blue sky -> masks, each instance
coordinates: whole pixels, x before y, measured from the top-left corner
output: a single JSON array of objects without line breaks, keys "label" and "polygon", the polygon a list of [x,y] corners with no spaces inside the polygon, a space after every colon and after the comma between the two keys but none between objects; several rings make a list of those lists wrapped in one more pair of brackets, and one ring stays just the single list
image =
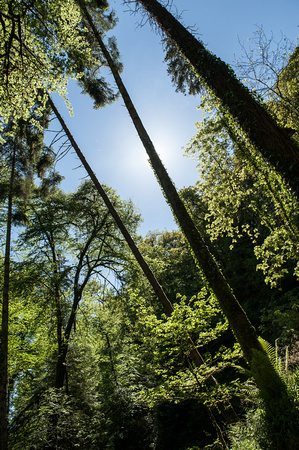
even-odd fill
[{"label": "blue sky", "polygon": [[[195,183],[197,175],[195,163],[183,156],[183,148],[196,132],[195,123],[201,119],[201,112],[197,108],[200,102],[200,97],[186,96],[176,93],[166,72],[166,66],[159,36],[146,24],[142,27],[138,26],[142,16],[131,14],[121,0],[111,0],[110,5],[116,12],[120,20],[112,34],[116,36],[124,68],[122,77],[140,116],[173,180],[178,189]],[[150,230],[170,230],[176,228],[171,213],[158,186],[147,160],[146,155],[121,99],[112,105],[99,110],[93,110],[91,99],[80,94],[75,82],[71,82],[69,88],[69,97],[74,110],[74,117],[70,117],[64,103],[55,95],[54,99],[69,127],[101,183],[106,184],[114,188],[123,199],[131,198],[142,214],[144,220],[139,231],[143,234]],[[252,36],[257,26],[262,26],[269,37],[272,32],[278,39],[282,33],[294,42],[299,34],[299,0],[246,0],[173,0],[172,4],[182,16],[184,25],[193,27],[208,49],[228,63],[233,63],[235,55],[240,55],[241,51],[238,39],[246,44],[248,38]],[[70,152],[56,167],[66,179],[61,186],[67,191],[74,190],[86,175],[84,169],[76,169],[79,163],[74,154]]]}]

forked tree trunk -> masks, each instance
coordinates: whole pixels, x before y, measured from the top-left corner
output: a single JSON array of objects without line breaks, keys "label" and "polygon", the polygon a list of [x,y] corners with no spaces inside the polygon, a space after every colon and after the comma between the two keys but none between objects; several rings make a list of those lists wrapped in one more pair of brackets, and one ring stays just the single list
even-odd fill
[{"label": "forked tree trunk", "polygon": [[191,64],[203,83],[220,101],[223,107],[236,121],[245,133],[249,140],[282,176],[292,189],[299,199],[299,149],[296,143],[291,139],[286,131],[280,128],[258,101],[254,99],[250,92],[236,77],[232,69],[223,61],[211,53],[177,20],[157,0],[139,0],[135,3],[140,3],[170,39],[175,42],[181,52]]},{"label": "forked tree trunk", "polygon": [[[259,390],[265,402],[268,422],[288,410],[290,414],[296,413],[293,403],[289,400],[286,387],[261,346],[255,331],[245,312],[239,303],[196,227],[158,155],[150,138],[133,104],[114,63],[86,7],[85,2],[79,1],[83,17],[88,23],[110,68],[134,125],[148,155],[152,166],[163,192],[184,235],[189,245],[191,252],[215,295],[224,314],[227,318],[230,326],[249,364]],[[289,449],[289,436],[283,437],[281,442]],[[273,126],[277,128],[270,118],[266,117]],[[294,435],[294,430],[292,430],[292,438]],[[158,3],[154,1],[149,3]]]},{"label": "forked tree trunk", "polygon": [[[56,365],[56,369],[55,388],[59,389],[63,387],[66,379],[67,373],[67,357],[69,346],[70,339],[72,330],[75,324],[76,317],[79,304],[82,298],[83,291],[89,280],[92,273],[90,269],[85,277],[83,282],[79,285],[79,279],[85,257],[92,242],[96,234],[92,233],[81,252],[75,274],[74,279],[74,290],[72,308],[65,328],[63,332],[63,337],[59,351]],[[103,223],[106,221],[108,214],[103,218]],[[66,386],[66,393],[68,389],[68,386]]]},{"label": "forked tree trunk", "polygon": [[1,338],[0,357],[0,450],[8,450],[8,407],[9,403],[8,382],[8,335],[9,313],[9,295],[10,273],[10,254],[11,240],[12,218],[13,194],[13,188],[15,172],[15,150],[13,150],[13,154],[10,179],[7,214],[6,241],[5,247],[4,268],[2,311]]}]

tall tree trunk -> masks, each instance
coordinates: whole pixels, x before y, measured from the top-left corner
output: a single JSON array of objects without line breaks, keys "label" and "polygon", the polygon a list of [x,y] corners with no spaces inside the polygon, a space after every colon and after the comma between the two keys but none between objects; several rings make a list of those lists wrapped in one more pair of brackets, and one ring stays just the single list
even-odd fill
[{"label": "tall tree trunk", "polygon": [[[52,257],[52,262],[54,266],[54,295],[56,318],[56,326],[57,348],[58,354],[55,373],[55,388],[57,383],[58,375],[64,368],[64,366],[59,364],[62,358],[64,348],[63,327],[63,321],[61,304],[60,275],[59,264],[59,260],[57,256],[55,242],[53,233],[51,231],[46,234],[51,249]],[[56,411],[52,411],[49,418],[49,423],[47,431],[47,443],[46,450],[55,450],[57,447],[57,438],[58,440],[57,431],[58,423],[59,419],[59,415]],[[42,219],[38,215],[40,224],[42,224]],[[65,375],[63,372],[63,376]]]},{"label": "tall tree trunk", "polygon": [[8,382],[8,334],[9,312],[9,295],[10,273],[10,262],[11,240],[12,218],[13,194],[13,189],[15,170],[15,150],[13,150],[9,190],[8,200],[7,219],[6,240],[4,264],[3,294],[2,309],[1,343],[0,352],[0,450],[8,450],[8,407],[9,403]]},{"label": "tall tree trunk", "polygon": [[55,384],[55,388],[58,389],[63,388],[67,370],[66,363],[66,359],[68,351],[68,343],[63,343],[57,359],[56,366]]},{"label": "tall tree trunk", "polygon": [[150,159],[151,165],[158,179],[167,200],[180,227],[190,246],[190,248],[212,289],[216,295],[227,318],[239,341],[245,356],[249,362],[252,358],[252,349],[260,350],[260,346],[254,329],[248,319],[244,311],[234,296],[230,287],[218,267],[214,259],[199,233],[194,223],[180,197],[163,164],[140,118],[124,85],[116,67],[86,7],[82,5],[82,11],[92,30],[107,61],[137,132]]},{"label": "tall tree trunk", "polygon": [[[148,264],[139,250],[136,244],[102,186],[86,160],[82,152],[49,95],[49,103],[74,149],[82,164],[90,177],[119,228],[129,247],[136,259],[143,272],[161,303],[166,315],[170,317],[173,311],[173,306],[155,276]],[[226,423],[231,423],[236,422],[238,418],[234,410],[230,404],[226,403],[225,405],[220,405],[221,411],[225,419]],[[200,367],[204,362],[204,361],[190,336],[189,341],[192,347],[190,354],[192,360],[196,367]],[[206,382],[208,386],[215,386],[217,382],[214,377],[210,377]],[[67,329],[66,330],[69,336],[72,324],[72,318],[70,317]],[[62,357],[60,362],[65,362]],[[218,424],[216,428],[218,434]],[[74,307],[72,312],[74,315]],[[66,349],[65,355],[66,357],[67,347]],[[62,367],[61,373],[63,373],[63,369]],[[213,416],[212,412],[209,413]]]},{"label": "tall tree trunk", "polygon": [[[72,329],[75,323],[78,306],[80,301],[82,297],[83,291],[89,279],[91,274],[91,270],[89,270],[82,284],[79,287],[79,279],[83,263],[84,258],[92,241],[95,235],[92,233],[81,252],[77,267],[74,279],[74,292],[72,308],[64,331],[56,366],[56,371],[55,388],[59,389],[63,387],[64,383],[67,373],[67,356],[69,345],[70,338]],[[106,221],[107,215],[104,219],[104,223]]]},{"label": "tall tree trunk", "polygon": [[265,159],[269,161],[282,176],[290,186],[299,199],[299,149],[295,142],[291,139],[286,131],[280,128],[259,102],[254,99],[250,92],[236,77],[232,69],[223,61],[211,53],[177,20],[157,0],[139,0],[135,3],[140,3],[157,23],[168,37],[175,42],[181,52],[189,61],[205,86],[219,99],[224,109],[235,119],[247,136],[250,142],[258,149]]},{"label": "tall tree trunk", "polygon": [[57,325],[56,323],[57,339],[57,346],[58,354],[56,367],[55,382],[55,387],[59,387],[57,385],[62,373],[64,378],[65,372],[65,368],[63,364],[64,358],[63,359],[64,349],[63,322],[61,303],[60,282],[60,278],[59,261],[56,253],[54,237],[52,233],[50,233],[50,243],[54,268],[54,290],[56,313],[56,317]]},{"label": "tall tree trunk", "polygon": [[[249,364],[257,385],[266,405],[269,421],[281,414],[287,409],[293,413],[294,405],[289,400],[285,385],[272,365],[268,357],[262,348],[255,331],[245,312],[239,303],[196,227],[158,155],[150,138],[133,104],[114,63],[86,7],[85,2],[79,1],[82,13],[89,25],[110,68],[134,125],[148,155],[153,169],[158,179],[165,196],[184,235],[187,240],[193,255],[215,295],[224,314],[227,318],[231,328],[234,333]],[[147,3],[158,3],[155,1]],[[285,438],[284,443],[289,439]]]},{"label": "tall tree trunk", "polygon": [[62,117],[56,107],[51,98],[49,96],[49,103],[66,134],[81,162],[102,198],[112,216],[125,239],[129,247],[151,285],[155,293],[161,302],[165,310],[166,314],[171,315],[173,308],[162,287],[159,283],[154,274],[140,252],[132,237],[109,198],[84,156],[76,141],[70,132]]}]

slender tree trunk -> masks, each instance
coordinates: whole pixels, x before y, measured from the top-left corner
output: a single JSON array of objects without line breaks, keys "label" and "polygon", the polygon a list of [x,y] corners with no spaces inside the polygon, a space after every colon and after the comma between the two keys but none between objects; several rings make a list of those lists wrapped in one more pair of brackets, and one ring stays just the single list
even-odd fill
[{"label": "slender tree trunk", "polygon": [[65,380],[67,372],[67,357],[71,332],[75,322],[78,306],[82,296],[83,289],[75,290],[74,294],[74,298],[72,308],[63,336],[63,340],[60,351],[58,357],[56,367],[56,371],[55,388],[59,389],[63,387]]},{"label": "slender tree trunk", "polygon": [[56,367],[55,388],[58,389],[63,388],[67,370],[66,364],[66,360],[68,349],[68,343],[63,343],[61,347],[61,349],[57,359]]},{"label": "slender tree trunk", "polygon": [[83,13],[91,28],[107,61],[137,132],[149,157],[152,167],[155,172],[167,200],[172,209],[173,213],[185,236],[190,246],[190,248],[206,278],[219,301],[225,315],[228,319],[239,341],[245,356],[249,362],[252,357],[252,349],[260,350],[260,346],[254,329],[248,319],[244,311],[233,294],[231,289],[218,267],[208,248],[202,238],[180,197],[161,160],[140,118],[124,85],[116,67],[107,49],[103,42],[99,33],[86,7],[82,7]]},{"label": "slender tree trunk", "polygon": [[205,86],[219,99],[224,109],[235,119],[247,136],[250,142],[260,151],[264,158],[270,162],[291,187],[294,193],[299,197],[299,149],[295,142],[291,139],[286,131],[280,128],[258,101],[254,99],[250,92],[236,77],[232,69],[219,58],[211,53],[177,20],[157,0],[139,0],[135,3],[140,3],[157,23],[168,37],[175,42],[181,52],[189,61]]},{"label": "slender tree trunk", "polygon": [[[64,346],[63,333],[63,321],[61,303],[60,280],[59,260],[57,256],[55,243],[54,236],[52,232],[46,234],[51,249],[52,257],[52,262],[54,266],[54,295],[56,318],[56,326],[57,348],[58,354],[55,373],[55,387],[56,387],[58,376],[64,368],[64,366],[59,364],[62,358],[63,350]],[[49,425],[47,431],[47,443],[46,450],[55,450],[57,447],[57,426],[58,428],[59,415],[56,411],[52,411],[49,418]],[[39,217],[40,224],[42,224],[41,218]]]},{"label": "slender tree trunk", "polygon": [[[55,114],[81,162],[94,184],[119,228],[129,247],[136,259],[144,274],[148,280],[162,305],[166,315],[170,317],[173,311],[173,306],[144,258],[122,220],[118,214],[102,186],[86,160],[82,152],[56,107],[49,95],[49,102]],[[227,424],[235,422],[239,419],[238,418],[232,406],[229,403],[220,407]],[[199,367],[205,362],[196,347],[191,338],[188,339],[192,347],[190,354],[190,356],[196,366]],[[218,382],[211,376],[207,381],[207,385],[211,386],[215,386]],[[67,329],[70,333],[72,320],[70,316],[69,324]],[[66,348],[65,357],[67,350]]]},{"label": "slender tree trunk", "polygon": [[57,323],[56,327],[57,333],[57,339],[58,355],[56,367],[55,382],[55,387],[63,387],[61,386],[57,386],[62,375],[62,373],[64,378],[65,372],[65,365],[63,365],[64,359],[64,346],[63,325],[63,321],[61,304],[60,283],[60,279],[59,262],[57,258],[55,247],[54,237],[55,236],[51,235],[51,239],[50,246],[51,244],[52,257],[54,265],[54,290],[56,310],[56,319]]},{"label": "slender tree trunk", "polygon": [[98,191],[120,230],[129,246],[129,247],[139,264],[154,290],[155,293],[161,302],[168,316],[172,313],[173,309],[172,305],[155,276],[143,257],[129,232],[126,227],[99,181],[89,165],[75,140],[69,130],[51,98],[49,96],[49,102],[56,116],[65,132],[82,164],[93,182],[97,190]]},{"label": "slender tree trunk", "polygon": [[[275,416],[282,414],[282,408],[294,413],[294,405],[289,401],[285,385],[272,365],[268,357],[262,348],[255,331],[245,312],[237,300],[234,294],[201,236],[188,212],[157,153],[151,140],[134,106],[111,57],[86,7],[85,2],[79,1],[83,15],[92,30],[101,50],[107,61],[137,132],[149,157],[153,169],[158,179],[165,196],[182,231],[189,244],[191,252],[215,295],[224,314],[227,318],[232,329],[250,366],[251,370],[261,394],[265,402],[270,422]],[[282,438],[284,443],[289,442],[288,437]],[[276,127],[273,121],[267,116],[268,120]],[[156,0],[152,2],[145,2],[157,4]]]},{"label": "slender tree trunk", "polygon": [[[85,280],[84,286],[81,286],[79,289],[78,282],[79,276],[82,265],[83,258],[81,253],[79,264],[76,271],[74,286],[74,296],[73,300],[72,309],[69,316],[67,324],[63,333],[63,338],[61,343],[57,360],[56,369],[55,388],[59,389],[63,387],[67,373],[67,355],[69,347],[69,343],[72,329],[74,325],[76,317],[78,306],[81,299],[83,290],[89,278]],[[85,248],[88,249],[88,243]]]},{"label": "slender tree trunk", "polygon": [[2,305],[2,316],[1,337],[0,360],[0,450],[8,450],[8,407],[9,403],[8,384],[8,334],[9,312],[9,294],[10,272],[10,262],[11,240],[12,218],[13,194],[13,189],[15,170],[15,150],[13,150],[13,154],[11,170],[9,191],[8,200],[6,242],[4,264],[3,298]]}]

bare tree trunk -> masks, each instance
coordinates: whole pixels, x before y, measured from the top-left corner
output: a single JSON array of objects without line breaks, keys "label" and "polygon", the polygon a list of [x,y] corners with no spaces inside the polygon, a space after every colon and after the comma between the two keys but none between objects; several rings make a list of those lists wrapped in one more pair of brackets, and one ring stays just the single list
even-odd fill
[{"label": "bare tree trunk", "polygon": [[140,3],[170,39],[175,42],[178,48],[191,64],[203,83],[220,101],[224,109],[235,119],[247,136],[249,140],[282,176],[290,186],[299,199],[299,149],[296,143],[289,137],[288,132],[280,128],[258,101],[254,99],[249,91],[236,77],[232,69],[223,61],[211,53],[177,20],[157,0],[139,0],[135,3]]},{"label": "bare tree trunk", "polygon": [[15,150],[13,150],[13,154],[11,170],[9,191],[8,200],[6,242],[4,264],[4,274],[3,291],[2,312],[1,340],[0,355],[0,450],[8,450],[8,407],[9,403],[8,382],[8,335],[9,313],[9,295],[10,273],[10,256],[12,220],[13,189],[15,170]]}]

